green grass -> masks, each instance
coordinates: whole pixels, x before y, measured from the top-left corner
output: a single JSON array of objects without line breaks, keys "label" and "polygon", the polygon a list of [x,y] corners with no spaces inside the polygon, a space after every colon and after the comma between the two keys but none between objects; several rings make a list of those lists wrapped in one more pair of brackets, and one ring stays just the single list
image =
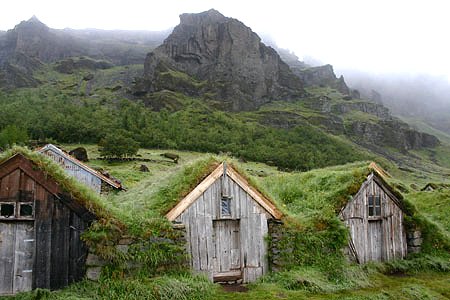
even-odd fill
[{"label": "green grass", "polygon": [[[194,300],[219,299],[248,300],[255,299],[310,299],[314,300],[325,299],[339,299],[358,300],[385,299],[406,300],[415,299],[419,300],[426,299],[450,299],[450,273],[444,273],[424,272],[413,276],[405,275],[385,275],[378,273],[374,273],[369,276],[363,287],[354,287],[346,289],[335,290],[327,283],[320,282],[316,275],[309,273],[313,278],[304,278],[300,274],[295,285],[300,286],[313,282],[305,289],[294,286],[285,287],[277,283],[266,282],[267,278],[255,284],[250,284],[248,292],[226,292],[221,286],[207,282],[204,278],[185,275],[174,275],[152,278],[126,279],[103,279],[97,283],[85,281],[72,285],[65,289],[59,291],[37,290],[31,292],[19,294],[13,297],[5,297],[1,299],[10,300],[46,299],[50,300],[69,299],[77,300],[92,299],[123,299],[127,300],[154,299]],[[320,285],[314,285],[315,281]]]},{"label": "green grass", "polygon": [[435,223],[438,224],[439,228],[445,232],[450,239],[450,219],[449,215],[450,201],[450,189],[439,189],[432,191],[424,191],[412,193],[407,197],[416,207],[419,211]]}]

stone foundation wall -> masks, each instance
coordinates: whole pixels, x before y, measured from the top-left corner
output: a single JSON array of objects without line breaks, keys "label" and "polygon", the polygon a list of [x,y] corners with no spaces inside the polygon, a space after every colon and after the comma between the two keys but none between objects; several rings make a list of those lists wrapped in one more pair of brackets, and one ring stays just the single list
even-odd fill
[{"label": "stone foundation wall", "polygon": [[[281,255],[281,250],[279,246],[279,242],[280,242],[283,236],[283,222],[276,220],[269,220],[268,224],[269,238],[270,242],[269,243],[268,256],[269,254],[269,266],[272,271],[279,271],[283,268],[283,263]],[[282,250],[285,251],[287,250]]]},{"label": "stone foundation wall", "polygon": [[412,230],[408,232],[407,233],[407,246],[408,254],[418,253],[421,251],[421,247],[423,240],[422,236],[421,231],[417,230]]},{"label": "stone foundation wall", "polygon": [[[95,250],[91,249],[90,250],[86,260],[86,277],[91,280],[98,281],[101,275],[103,268],[111,264],[111,262],[103,259],[95,253]],[[173,239],[162,238],[158,237],[154,237],[150,238],[147,242],[154,243],[160,243],[162,242],[175,244],[180,246],[184,251],[187,255],[186,245],[186,241],[185,237],[186,233],[185,226],[182,224],[174,224],[173,228],[177,233],[176,235],[177,237]],[[131,247],[143,248],[144,246],[142,242],[136,241],[128,236],[123,236],[118,241],[114,246],[118,252],[125,254],[129,253]],[[142,262],[131,260],[126,262],[125,266],[124,266],[126,270],[130,270],[135,269],[142,267]],[[179,254],[183,256],[183,253]]]}]

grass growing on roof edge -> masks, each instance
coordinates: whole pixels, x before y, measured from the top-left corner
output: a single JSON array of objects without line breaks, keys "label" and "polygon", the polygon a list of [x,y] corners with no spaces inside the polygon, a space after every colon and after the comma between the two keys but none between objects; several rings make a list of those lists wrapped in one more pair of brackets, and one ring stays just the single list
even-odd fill
[{"label": "grass growing on roof edge", "polygon": [[23,147],[15,146],[0,154],[0,164],[6,161],[15,155],[20,154],[36,164],[39,169],[56,181],[61,188],[63,192],[69,193],[70,195],[91,212],[96,215],[98,219],[114,219],[115,217],[107,209],[98,195],[86,186],[80,183],[75,179],[67,174],[59,165],[46,156]]}]

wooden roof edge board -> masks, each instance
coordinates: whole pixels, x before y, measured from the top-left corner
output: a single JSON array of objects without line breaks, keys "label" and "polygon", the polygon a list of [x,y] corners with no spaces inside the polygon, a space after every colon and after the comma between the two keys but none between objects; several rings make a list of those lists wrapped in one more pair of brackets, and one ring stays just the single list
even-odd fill
[{"label": "wooden roof edge board", "polygon": [[378,176],[373,176],[373,180],[386,192],[397,206],[402,210],[404,210],[403,204],[402,202],[402,198],[400,198],[396,195],[397,193],[393,191],[392,187],[386,182],[381,178]]},{"label": "wooden roof edge board", "polygon": [[[0,164],[0,169],[6,165],[10,164],[12,171],[18,169],[22,170],[25,173],[46,189],[52,194],[56,195],[60,192],[60,188],[56,180],[51,177],[47,177],[43,171],[39,169],[37,171],[35,168],[32,161],[24,156],[22,153],[17,153],[12,156]],[[1,174],[2,172],[0,170],[0,178],[5,176],[8,174]],[[40,177],[46,177],[46,180],[44,180]]]},{"label": "wooden roof edge board", "polygon": [[173,221],[197,199],[204,191],[222,175],[223,169],[223,163],[222,163],[212,172],[199,184],[186,196],[181,200],[166,214],[166,218],[170,221]]},{"label": "wooden roof edge board", "polygon": [[68,154],[59,148],[52,144],[48,144],[43,147],[37,150],[38,152],[42,153],[46,151],[46,150],[50,150],[55,152],[63,156],[77,165],[93,175],[98,177],[102,180],[115,188],[119,189],[123,189],[122,185],[114,181],[88,166],[77,159]]},{"label": "wooden roof edge board", "polygon": [[281,219],[283,212],[279,211],[273,202],[265,197],[265,196],[250,184],[246,179],[230,166],[227,166],[227,174],[256,201],[268,212],[276,219]]},{"label": "wooden roof edge board", "polygon": [[373,160],[369,165],[369,169],[370,169],[376,172],[379,176],[387,178],[391,178],[392,176],[385,170],[376,163]]}]

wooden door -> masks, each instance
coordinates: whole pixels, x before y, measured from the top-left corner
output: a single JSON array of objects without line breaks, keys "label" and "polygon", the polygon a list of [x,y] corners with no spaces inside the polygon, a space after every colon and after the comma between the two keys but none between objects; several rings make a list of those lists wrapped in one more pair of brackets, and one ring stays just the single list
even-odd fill
[{"label": "wooden door", "polygon": [[376,261],[383,261],[383,254],[382,256],[383,248],[382,222],[381,220],[368,220],[368,256],[369,260]]},{"label": "wooden door", "polygon": [[0,294],[14,294],[18,292],[28,291],[32,289],[33,272],[34,254],[35,246],[33,222],[19,222],[12,221],[0,223],[0,279]]},{"label": "wooden door", "polygon": [[213,268],[213,275],[214,281],[227,281],[236,280],[242,278],[240,256],[241,258],[240,248],[239,220],[218,220],[213,222],[213,230],[214,252],[215,252]]}]

